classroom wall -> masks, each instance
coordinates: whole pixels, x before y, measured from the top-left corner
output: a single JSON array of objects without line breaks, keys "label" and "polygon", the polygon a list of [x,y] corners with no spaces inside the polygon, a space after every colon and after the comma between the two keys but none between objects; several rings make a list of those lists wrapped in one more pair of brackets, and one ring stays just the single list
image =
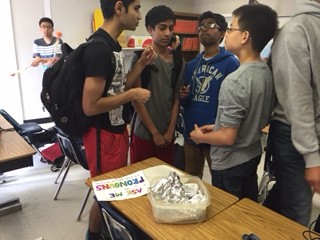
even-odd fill
[{"label": "classroom wall", "polygon": [[[55,23],[54,30],[62,32],[62,40],[68,42],[72,46],[76,46],[85,40],[90,34],[92,30],[91,23],[93,9],[99,7],[99,0],[38,0],[30,0],[26,1],[20,0],[11,0],[12,17],[14,25],[13,29],[16,49],[16,54],[18,69],[30,65],[32,58],[32,43],[35,38],[40,38],[41,34],[39,29],[38,22],[41,17],[46,16],[51,17]],[[22,106],[23,120],[43,118],[49,117],[48,113],[42,110],[42,104],[40,100],[40,93],[42,85],[42,76],[43,72],[41,67],[34,68],[32,67],[24,71],[18,76],[20,84]]]},{"label": "classroom wall", "polygon": [[[248,0],[224,0],[218,1],[206,0],[202,0],[200,4],[195,4],[195,7],[198,12],[201,12],[209,10],[228,16],[230,16],[233,10],[234,10],[240,6],[248,3]],[[296,0],[288,0],[284,1],[274,0],[258,0],[260,4],[265,4],[276,10],[279,16],[291,16],[292,14],[295,10],[295,4]]]},{"label": "classroom wall", "polygon": [[[94,9],[100,6],[100,0],[27,0],[1,0],[1,4],[6,4],[1,9],[0,15],[7,18],[0,22],[5,25],[5,29],[9,29],[5,34],[5,39],[1,46],[6,46],[6,51],[9,51],[10,61],[6,60],[5,68],[0,69],[2,75],[0,81],[10,83],[6,91],[0,90],[0,108],[4,108],[11,113],[19,121],[36,119],[49,117],[48,113],[43,111],[39,95],[40,95],[42,80],[42,71],[41,67],[33,68],[29,68],[18,75],[14,77],[10,77],[8,73],[27,66],[32,62],[32,44],[34,39],[41,37],[38,25],[39,19],[44,16],[51,17],[55,24],[55,31],[61,31],[63,41],[68,42],[71,46],[75,47],[84,41],[91,34],[92,28],[92,14]],[[176,1],[168,0],[141,0],[141,11],[143,18],[149,9],[156,5],[163,4],[169,6],[175,11],[191,13],[199,13],[209,10],[223,14],[230,17],[233,10],[239,6],[248,2],[247,0],[223,0],[219,1],[205,0],[180,0]],[[274,0],[261,0],[260,3],[267,4],[277,10],[280,16],[290,16],[294,10],[295,0],[278,1]],[[126,31],[126,35],[148,35],[144,25],[144,20],[142,20],[135,32]],[[10,14],[3,14],[2,12],[11,10]],[[11,16],[12,21],[9,20]]]},{"label": "classroom wall", "polygon": [[22,108],[21,95],[19,90],[20,86],[18,77],[10,77],[10,70],[15,70],[17,67],[15,55],[16,51],[15,50],[13,30],[11,11],[11,7],[10,0],[0,0],[0,24],[1,34],[0,43],[2,55],[0,59],[0,108],[6,109],[10,109],[19,119],[22,119]]}]

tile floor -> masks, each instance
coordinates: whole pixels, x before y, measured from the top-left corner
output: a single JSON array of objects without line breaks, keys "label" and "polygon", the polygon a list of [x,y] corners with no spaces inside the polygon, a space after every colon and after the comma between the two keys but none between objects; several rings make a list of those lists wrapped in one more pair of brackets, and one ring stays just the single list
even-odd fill
[{"label": "tile floor", "polygon": [[92,201],[91,197],[79,223],[76,220],[84,197],[87,191],[87,187],[84,182],[89,176],[89,172],[78,165],[73,165],[70,169],[69,173],[57,199],[59,200],[52,200],[58,185],[54,183],[58,172],[52,172],[49,165],[39,161],[39,157],[37,155],[34,159],[34,167],[26,168],[5,173],[7,182],[0,184],[1,197],[5,195],[19,196],[22,204],[22,210],[5,215],[0,217],[0,240],[33,240],[37,239],[54,240],[83,240],[88,226],[88,214]]},{"label": "tile floor", "polygon": [[[70,169],[69,173],[59,195],[58,200],[54,201],[53,197],[58,185],[53,183],[57,176],[58,172],[51,172],[50,165],[39,162],[39,156],[35,155],[34,160],[34,167],[26,168],[9,172],[6,173],[6,182],[0,184],[0,198],[5,195],[9,194],[19,196],[22,203],[22,210],[5,215],[0,217],[0,240],[36,240],[40,239],[49,240],[83,240],[87,229],[89,212],[93,199],[90,197],[80,222],[76,221],[83,199],[87,191],[87,187],[84,183],[89,176],[89,172],[77,165],[73,165]],[[314,202],[314,209],[312,219],[315,219],[320,210],[320,198],[315,195]],[[210,182],[211,177],[207,166],[206,166],[203,180]],[[260,177],[263,171],[263,163],[261,163],[258,172]]]}]

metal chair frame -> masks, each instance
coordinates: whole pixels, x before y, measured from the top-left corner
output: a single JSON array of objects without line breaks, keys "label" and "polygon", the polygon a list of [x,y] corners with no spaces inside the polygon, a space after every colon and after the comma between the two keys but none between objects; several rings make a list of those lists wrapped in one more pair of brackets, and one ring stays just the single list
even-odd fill
[{"label": "metal chair frame", "polygon": [[[57,127],[53,127],[56,132],[58,140],[61,148],[65,156],[65,160],[63,164],[55,181],[55,184],[57,184],[60,177],[62,174],[62,178],[53,198],[55,200],[57,200],[61,189],[65,181],[67,175],[72,164],[73,163],[81,165],[84,169],[89,170],[84,154],[80,152],[84,150],[83,145],[76,142],[74,138],[70,137]],[[91,192],[91,188],[89,188],[87,194],[86,194],[79,213],[77,217],[77,221],[81,221],[81,217],[86,205]]]},{"label": "metal chair frame", "polygon": [[96,197],[94,197],[97,202],[98,202],[103,218],[105,224],[108,230],[112,240],[147,240],[152,239],[145,233],[137,226],[123,215],[115,208],[112,206],[110,202],[104,201],[97,201]]},{"label": "metal chair frame", "polygon": [[6,111],[4,109],[0,109],[0,114],[14,127],[15,131],[29,143],[42,158],[43,160],[47,161],[45,157],[42,154],[39,148],[40,148],[48,144],[54,143],[56,139],[54,131],[50,131],[41,127],[40,125],[35,122],[32,122],[20,124]]}]

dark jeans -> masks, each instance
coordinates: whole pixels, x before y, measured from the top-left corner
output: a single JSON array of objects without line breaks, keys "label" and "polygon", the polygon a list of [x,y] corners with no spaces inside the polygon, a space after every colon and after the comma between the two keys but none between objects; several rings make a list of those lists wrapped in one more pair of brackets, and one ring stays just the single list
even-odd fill
[{"label": "dark jeans", "polygon": [[288,125],[278,121],[273,121],[271,124],[268,137],[268,147],[272,153],[273,165],[276,182],[266,199],[263,205],[303,225],[308,226],[310,218],[312,202],[312,192],[304,177],[305,163],[302,155],[297,152],[291,141],[291,127]]},{"label": "dark jeans", "polygon": [[236,196],[241,199],[242,198],[248,198],[257,202],[258,200],[258,196],[257,173],[257,167],[260,161],[261,155],[259,155],[249,161],[237,166],[228,169],[222,170],[211,170],[212,180],[212,185],[217,187]]}]

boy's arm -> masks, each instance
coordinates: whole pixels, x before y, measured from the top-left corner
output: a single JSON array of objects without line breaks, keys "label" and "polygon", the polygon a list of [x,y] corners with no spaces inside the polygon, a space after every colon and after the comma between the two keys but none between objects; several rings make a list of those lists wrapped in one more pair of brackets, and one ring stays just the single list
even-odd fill
[{"label": "boy's arm", "polygon": [[177,118],[179,111],[180,106],[179,102],[178,97],[175,97],[173,101],[172,107],[171,110],[171,115],[169,125],[167,130],[164,135],[164,139],[165,138],[167,143],[171,143],[172,139],[173,138],[176,124]]},{"label": "boy's arm", "polygon": [[186,108],[189,102],[191,97],[190,88],[191,84],[192,72],[190,68],[190,65],[189,67],[187,63],[185,66],[183,77],[183,83],[180,89],[179,94],[179,101],[181,106],[185,108]]},{"label": "boy's arm", "polygon": [[220,146],[223,145],[232,145],[234,144],[237,137],[238,132],[238,128],[222,127],[219,129],[215,131],[208,132],[206,126],[204,126],[200,128],[195,123],[195,128],[190,134],[191,139],[197,144],[203,143]]},{"label": "boy's arm", "polygon": [[34,58],[31,63],[31,66],[36,67],[41,63],[42,64],[50,66],[54,64],[60,59],[62,55],[61,46],[63,42],[60,38],[59,40],[59,43],[55,50],[57,52],[54,57],[44,58],[42,58],[39,52],[39,48],[35,41],[34,40],[33,47],[33,56]]},{"label": "boy's arm", "polygon": [[102,77],[87,77],[85,80],[83,92],[82,103],[83,110],[86,115],[89,116],[95,115],[108,112],[130,101],[134,100],[144,103],[149,99],[150,95],[150,91],[145,89],[139,88],[134,88],[116,95],[111,95],[104,97],[102,96],[105,88],[106,80]]},{"label": "boy's arm", "polygon": [[135,109],[141,120],[146,127],[150,133],[152,135],[154,144],[158,147],[165,147],[167,143],[164,137],[158,130],[150,116],[144,104],[136,101],[134,101],[132,102]]},{"label": "boy's arm", "polygon": [[41,60],[41,57],[40,56],[36,56],[36,58],[35,56],[31,63],[31,66],[36,67],[40,64]]},{"label": "boy's arm", "polygon": [[136,59],[132,59],[131,61],[131,65],[132,67],[128,73],[127,72],[126,78],[127,78],[125,86],[125,90],[127,90],[133,87],[137,82],[144,68],[148,65],[152,63],[152,62],[157,56],[156,52],[154,51],[152,47],[149,47],[145,49],[138,60]]}]

